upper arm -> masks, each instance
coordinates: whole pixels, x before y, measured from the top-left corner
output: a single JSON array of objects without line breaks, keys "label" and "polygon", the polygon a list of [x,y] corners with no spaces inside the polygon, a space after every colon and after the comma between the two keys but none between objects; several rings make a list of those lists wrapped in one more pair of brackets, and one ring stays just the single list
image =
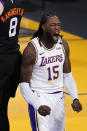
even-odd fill
[{"label": "upper arm", "polygon": [[21,73],[20,78],[20,82],[29,82],[31,78],[33,69],[33,66],[35,62],[36,58],[36,51],[33,45],[31,44],[33,43],[29,43],[25,49],[23,53],[21,67]]},{"label": "upper arm", "polygon": [[70,58],[70,52],[69,47],[67,41],[63,40],[63,44],[65,51],[65,59],[63,67],[63,73],[67,73],[71,72],[71,64],[69,56]]},{"label": "upper arm", "polygon": [[0,2],[0,16],[1,16],[4,10],[4,4],[3,6],[2,2]]}]

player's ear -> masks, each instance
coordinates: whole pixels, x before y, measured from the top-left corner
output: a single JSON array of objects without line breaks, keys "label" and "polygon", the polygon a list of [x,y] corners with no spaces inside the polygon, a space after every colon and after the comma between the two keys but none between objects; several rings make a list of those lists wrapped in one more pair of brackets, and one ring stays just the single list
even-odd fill
[{"label": "player's ear", "polygon": [[45,31],[45,24],[43,24],[42,27],[43,31]]},{"label": "player's ear", "polygon": [[2,3],[0,1],[0,16],[1,16],[4,10],[4,7]]}]

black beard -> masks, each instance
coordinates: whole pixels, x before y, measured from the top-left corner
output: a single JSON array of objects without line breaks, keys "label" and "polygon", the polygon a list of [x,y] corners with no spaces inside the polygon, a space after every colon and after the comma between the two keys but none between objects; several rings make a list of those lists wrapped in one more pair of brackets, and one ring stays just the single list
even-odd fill
[{"label": "black beard", "polygon": [[53,45],[57,43],[57,41],[55,41],[50,33],[47,33],[47,42],[53,44]]},{"label": "black beard", "polygon": [[55,42],[54,40],[50,34],[51,33],[47,33],[47,42],[52,44],[56,44],[56,40]]}]

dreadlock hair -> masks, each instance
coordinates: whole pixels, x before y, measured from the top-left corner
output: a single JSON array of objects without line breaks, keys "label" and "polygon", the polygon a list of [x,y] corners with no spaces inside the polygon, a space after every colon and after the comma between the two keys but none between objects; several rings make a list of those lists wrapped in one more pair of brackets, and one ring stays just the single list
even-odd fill
[{"label": "dreadlock hair", "polygon": [[45,24],[50,17],[55,16],[53,14],[49,13],[46,14],[43,14],[43,15],[40,22],[38,29],[35,33],[34,32],[33,38],[38,37],[39,37],[39,41],[43,33],[42,25]]}]

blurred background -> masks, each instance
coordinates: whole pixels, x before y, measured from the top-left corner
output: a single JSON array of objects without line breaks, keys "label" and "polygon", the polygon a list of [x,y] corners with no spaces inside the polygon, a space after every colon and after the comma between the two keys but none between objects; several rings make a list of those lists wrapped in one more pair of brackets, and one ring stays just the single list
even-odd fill
[{"label": "blurred background", "polygon": [[16,0],[20,2],[21,2],[22,7],[24,7],[25,11],[24,16],[34,20],[36,21],[40,21],[40,19],[43,13],[46,12],[52,12],[58,16],[60,17],[62,24],[62,30],[69,32],[73,34],[75,34],[82,37],[86,39],[87,37],[87,26],[86,28],[87,20],[87,1],[85,0]]},{"label": "blurred background", "polygon": [[[21,23],[21,27],[19,37],[19,39],[20,49],[22,53],[24,49],[28,43],[33,34],[37,29],[39,25],[39,22],[41,18],[42,14],[46,13],[47,12],[51,12],[58,16],[59,16],[60,19],[62,23],[61,35],[62,33],[65,40],[66,39],[68,42],[70,49],[70,58],[72,66],[72,72],[78,87],[78,90],[79,98],[82,104],[83,108],[83,110],[79,113],[74,112],[71,107],[72,100],[70,96],[65,94],[65,103],[66,119],[66,123],[65,127],[66,131],[86,131],[87,129],[87,80],[87,24],[87,1],[85,0],[14,0],[17,2],[21,4],[21,7],[25,8],[24,9],[24,14]],[[11,131],[20,131],[18,130],[25,131],[32,131],[31,129],[29,117],[28,113],[27,104],[23,98],[20,92],[20,88],[18,85],[18,87],[15,99],[11,99],[9,103],[9,108],[8,112],[10,123],[10,125]]]}]

